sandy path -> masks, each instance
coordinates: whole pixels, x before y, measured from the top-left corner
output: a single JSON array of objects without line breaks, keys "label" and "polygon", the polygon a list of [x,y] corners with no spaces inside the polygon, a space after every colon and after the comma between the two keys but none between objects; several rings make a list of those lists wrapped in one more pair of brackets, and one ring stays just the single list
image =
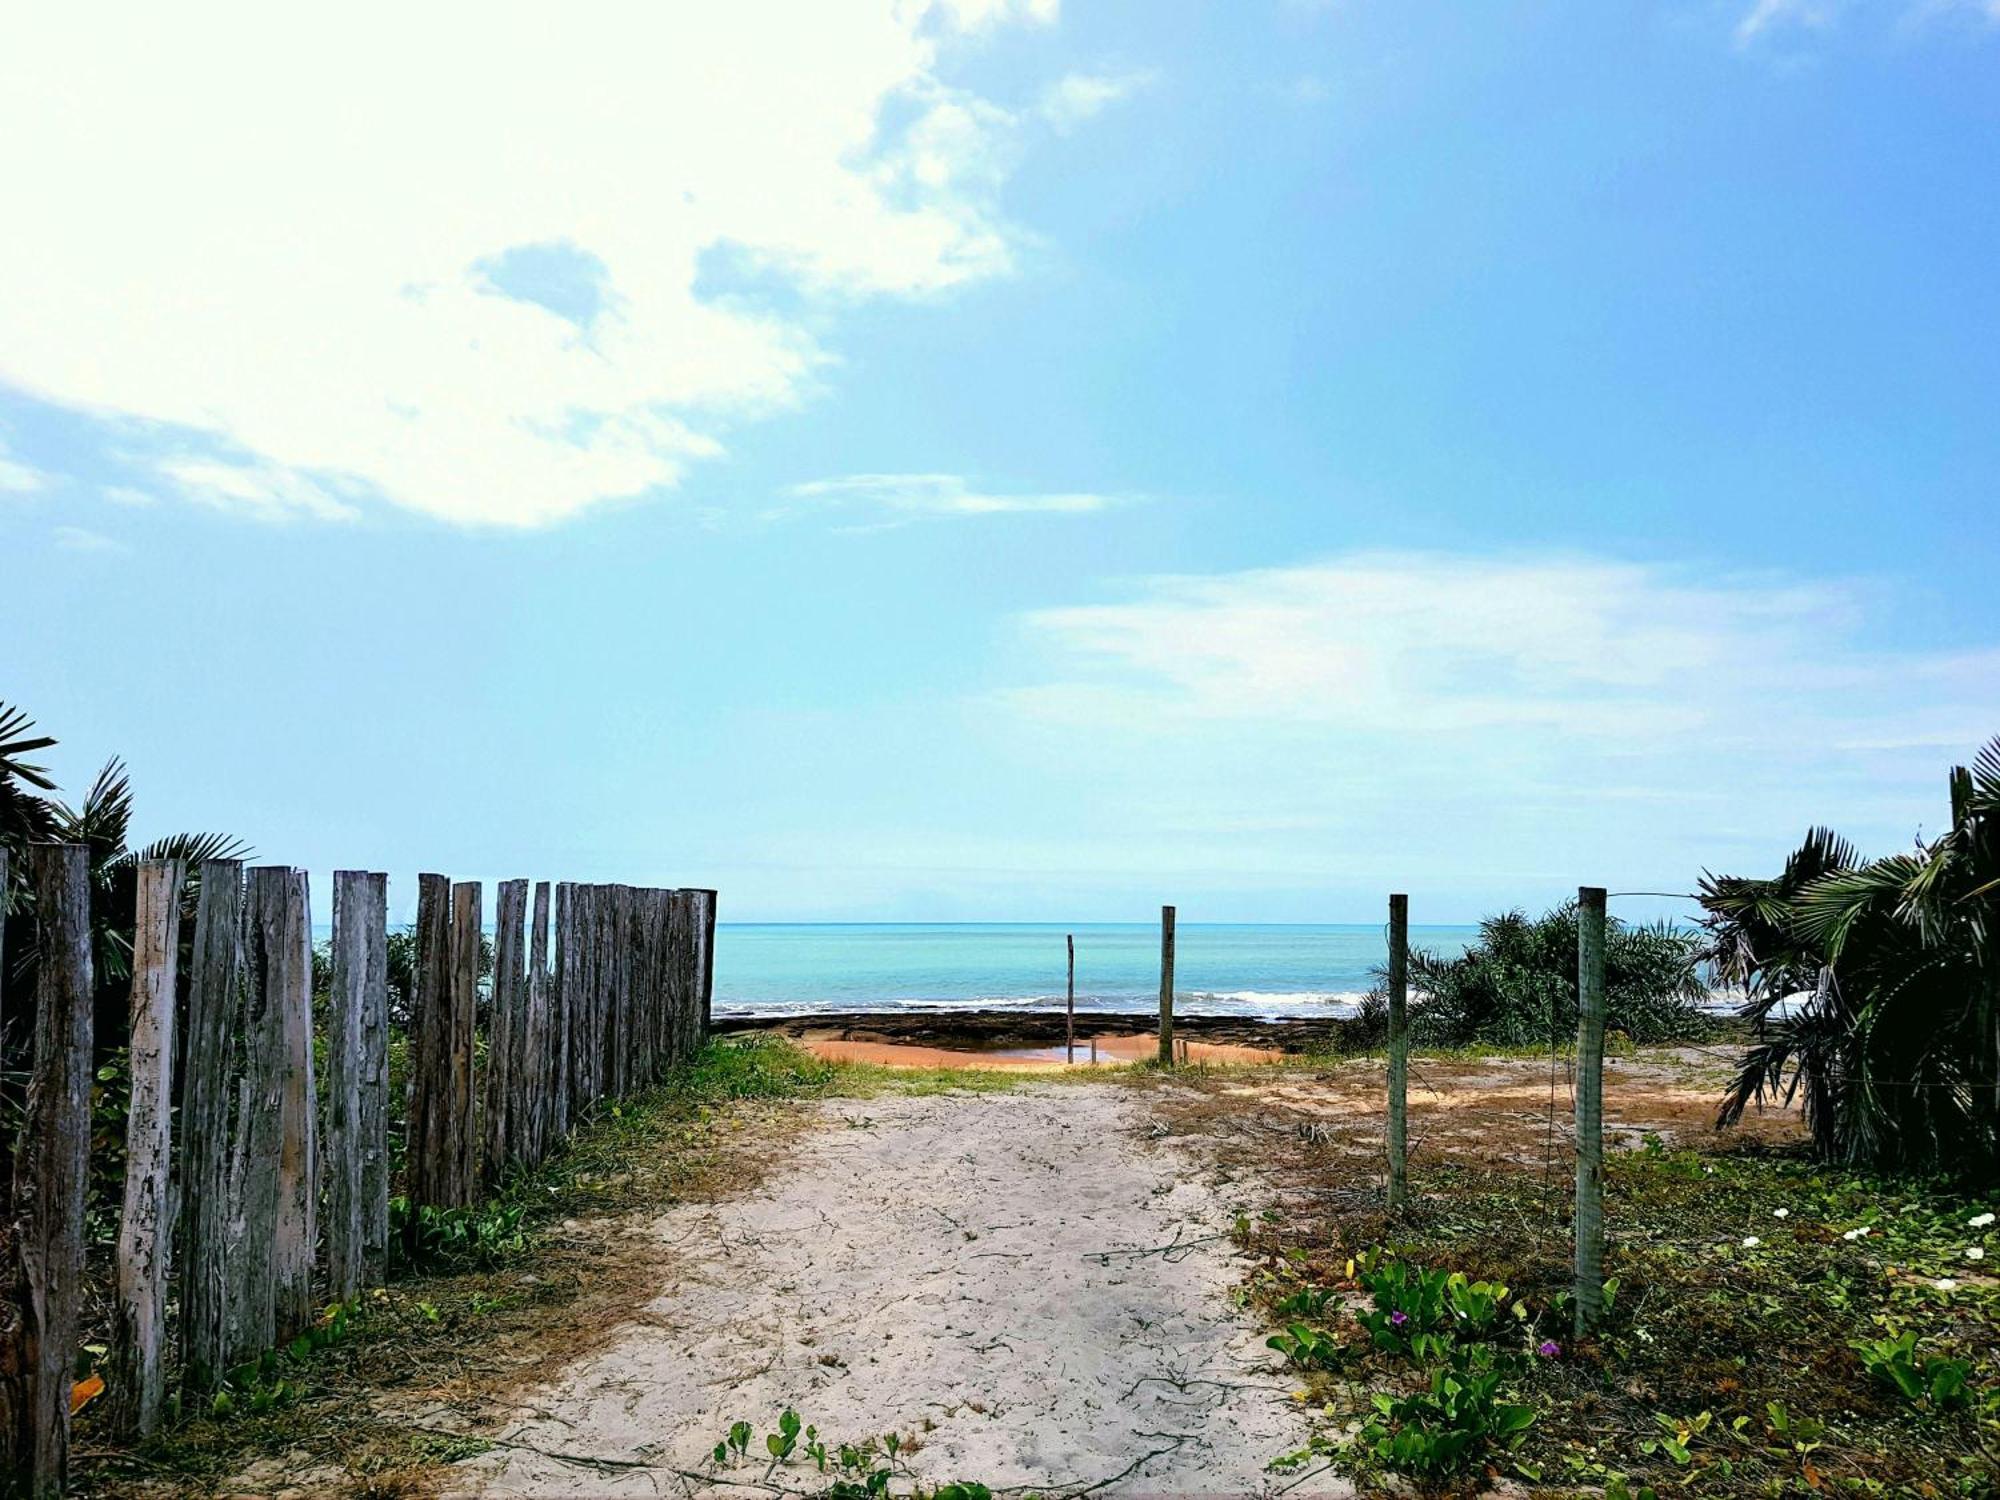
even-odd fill
[{"label": "sandy path", "polygon": [[[453,1492],[470,1495],[674,1495],[701,1488],[673,1471],[704,1471],[709,1449],[737,1417],[767,1432],[788,1404],[834,1442],[892,1431],[922,1436],[909,1468],[926,1486],[953,1479],[1107,1494],[1254,1493],[1274,1487],[1264,1465],[1302,1440],[1303,1426],[1259,1330],[1231,1309],[1226,1293],[1242,1272],[1225,1234],[1239,1203],[1211,1184],[1195,1146],[1156,1138],[1144,1098],[1123,1087],[1030,1085],[1005,1093],[840,1101],[759,1189],[726,1203],[684,1205],[657,1222],[668,1288],[612,1347],[571,1369],[559,1387],[531,1395],[500,1437],[531,1448],[649,1465],[605,1473],[520,1449],[501,1449],[453,1469]],[[759,1480],[762,1464],[731,1471]],[[818,1488],[808,1470],[790,1483]],[[1144,1254],[1179,1239],[1185,1249]]]}]

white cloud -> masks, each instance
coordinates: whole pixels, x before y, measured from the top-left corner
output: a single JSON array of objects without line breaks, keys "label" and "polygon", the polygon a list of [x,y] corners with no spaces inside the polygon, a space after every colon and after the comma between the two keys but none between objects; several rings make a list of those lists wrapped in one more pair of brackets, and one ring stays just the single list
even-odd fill
[{"label": "white cloud", "polygon": [[946,474],[861,474],[797,484],[785,492],[791,500],[865,510],[879,515],[905,520],[928,516],[975,516],[1019,512],[1073,514],[1100,511],[1120,502],[1117,497],[1091,492],[1049,492],[1003,493],[974,487],[961,476]]},{"label": "white cloud", "polygon": [[1798,25],[1813,28],[1824,28],[1832,20],[1832,0],[1756,0],[1738,21],[1734,34],[1738,45],[1748,45],[1769,30],[1787,25]]},{"label": "white cloud", "polygon": [[80,527],[66,525],[55,527],[53,535],[57,545],[66,550],[85,552],[125,551],[123,544],[110,537],[98,532]]},{"label": "white cloud", "polygon": [[1148,70],[1117,75],[1074,73],[1065,76],[1049,88],[1042,99],[1040,110],[1043,118],[1058,131],[1067,131],[1094,117],[1108,107],[1129,97],[1152,82],[1154,75]]},{"label": "white cloud", "polygon": [[[717,455],[726,427],[799,400],[829,361],[812,332],[823,319],[760,311],[750,298],[695,295],[718,263],[790,280],[814,300],[926,296],[1011,268],[1015,236],[996,205],[1018,119],[939,76],[944,42],[1056,18],[1052,0],[860,0],[661,7],[623,0],[547,13],[468,4],[355,6],[319,20],[234,0],[166,12],[86,3],[28,8],[12,19],[0,58],[0,167],[12,230],[0,238],[0,283],[37,292],[0,300],[0,381],[71,408],[201,433],[160,468],[167,488],[262,511],[343,515],[371,494],[454,522],[545,525],[602,500],[673,484],[690,463]],[[509,251],[555,244],[602,268],[598,314],[585,325],[496,287],[488,272]]]},{"label": "white cloud", "polygon": [[1670,852],[1708,834],[1682,868],[1716,857],[1717,838],[1768,824],[1791,836],[1810,821],[1831,819],[1908,834],[1898,810],[1934,802],[1943,765],[2000,729],[2000,649],[1892,650],[1871,644],[1893,611],[1876,585],[1712,574],[1584,556],[1471,557],[1431,553],[1357,553],[1295,566],[1139,581],[1124,600],[1039,610],[1022,620],[1023,658],[1039,667],[1032,679],[984,699],[988,710],[1052,758],[1129,795],[1136,819],[1147,806],[1175,806],[1246,824],[1283,815],[1346,825],[1377,849],[1397,848],[1412,816],[1464,818],[1465,837],[1490,840],[1478,857],[1488,864],[1583,833],[1585,826],[1533,822],[1596,805],[1588,833]]},{"label": "white cloud", "polygon": [[41,472],[14,459],[5,443],[0,441],[0,494],[29,494],[41,491],[45,486],[45,479]]}]

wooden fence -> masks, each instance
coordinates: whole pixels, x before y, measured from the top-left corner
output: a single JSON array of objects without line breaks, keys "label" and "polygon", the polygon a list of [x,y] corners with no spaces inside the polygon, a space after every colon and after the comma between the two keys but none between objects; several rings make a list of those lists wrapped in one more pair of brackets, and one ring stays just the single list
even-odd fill
[{"label": "wooden fence", "polygon": [[[110,1418],[123,1434],[149,1435],[160,1423],[171,1356],[166,1308],[176,1302],[182,1382],[201,1390],[304,1329],[325,1302],[344,1302],[385,1278],[390,1239],[390,967],[385,874],[336,872],[322,1086],[315,1074],[311,903],[305,871],[211,859],[191,873],[176,861],[139,862],[131,989],[131,1092],[112,1346],[104,1367]],[[703,1045],[711,1002],[716,892],[539,882],[499,883],[489,985],[483,994],[482,886],[421,874],[409,1006],[403,1187],[413,1210],[467,1208],[560,1148],[598,1102],[648,1089]],[[66,1482],[72,1375],[79,1337],[93,1053],[93,962],[88,852],[83,846],[33,845],[27,852],[36,955],[35,1025],[26,1104],[9,1201],[0,1217],[0,1470],[36,1495],[58,1495]]]}]

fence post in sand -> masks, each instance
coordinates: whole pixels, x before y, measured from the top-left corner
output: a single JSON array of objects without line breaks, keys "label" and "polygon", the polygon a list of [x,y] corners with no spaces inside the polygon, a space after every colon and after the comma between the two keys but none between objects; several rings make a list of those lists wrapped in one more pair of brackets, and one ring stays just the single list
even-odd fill
[{"label": "fence post in sand", "polygon": [[1161,955],[1159,1009],[1158,1061],[1163,1066],[1172,1066],[1174,1062],[1174,1020],[1173,1015],[1174,993],[1175,930],[1176,908],[1170,905],[1163,905],[1161,916]]},{"label": "fence post in sand", "polygon": [[577,945],[575,884],[567,881],[555,883],[553,928],[554,952],[548,1023],[548,1071],[545,1079],[546,1111],[543,1133],[544,1158],[566,1140],[572,1115],[575,1011],[579,974]]},{"label": "fence post in sand", "polygon": [[470,1207],[477,1201],[481,1148],[475,1112],[475,1070],[477,990],[482,957],[482,883],[475,881],[454,883],[452,893],[447,1050],[452,1130],[446,1146],[452,1154],[451,1193],[446,1206]]},{"label": "fence post in sand", "polygon": [[175,999],[184,862],[151,858],[137,862],[129,1018],[131,1091],[126,1134],[126,1168],[117,1260],[117,1299],[110,1360],[114,1424],[120,1433],[148,1437],[158,1429],[164,1395],[165,1313],[174,1213],[169,1174]]},{"label": "fence post in sand", "polygon": [[39,939],[33,1049],[24,1114],[15,1146],[11,1246],[0,1276],[11,1332],[0,1368],[0,1467],[27,1495],[58,1496],[67,1482],[71,1391],[82,1295],[93,1037],[93,980],[88,846],[30,844],[25,862],[35,889]]},{"label": "fence post in sand", "polygon": [[496,889],[496,927],[488,1033],[487,1061],[484,1078],[483,1181],[488,1191],[498,1186],[508,1161],[520,1156],[521,1127],[515,1107],[517,1088],[514,1072],[526,1010],[523,952],[528,884],[526,879],[500,881]]},{"label": "fence post in sand", "polygon": [[530,931],[525,1010],[518,1028],[511,1071],[515,1147],[525,1165],[532,1167],[541,1161],[546,1128],[552,1039],[549,1027],[550,989],[548,959],[551,887],[549,881],[538,881],[533,887],[533,913]]},{"label": "fence post in sand", "polygon": [[1407,1204],[1407,1087],[1408,1058],[1407,1001],[1408,895],[1390,894],[1389,905],[1387,984],[1388,996],[1388,1207],[1391,1213],[1400,1212]]},{"label": "fence post in sand", "polygon": [[1090,1061],[1093,1066],[1097,1064],[1098,1060],[1098,1052],[1097,1039],[1094,1035],[1090,1040]]},{"label": "fence post in sand", "polygon": [[211,1385],[240,1353],[231,1333],[240,1255],[237,1216],[232,1209],[246,1184],[232,1173],[244,1124],[237,1101],[247,1079],[249,1039],[246,1021],[243,939],[244,891],[241,862],[205,859],[198,868],[199,894],[190,964],[187,1021],[180,1053],[183,1059],[181,1126],[181,1244],[176,1267],[179,1276],[183,1382],[194,1389]]},{"label": "fence post in sand", "polygon": [[[310,1323],[313,1313],[313,1283],[318,1241],[318,1125],[312,1023],[310,907],[307,872],[292,867],[260,867],[252,872],[252,926],[249,949],[253,1015],[261,1002],[269,1029],[269,1080],[277,1101],[274,1197],[270,1214],[273,1332],[266,1341],[288,1339]],[[246,1214],[246,1233],[261,1234],[256,1219]]]},{"label": "fence post in sand", "polygon": [[1074,936],[1066,934],[1067,964],[1066,1063],[1074,1063],[1074,1002],[1075,994],[1074,977],[1075,971]]},{"label": "fence post in sand", "polygon": [[335,1302],[351,1302],[363,1286],[382,1284],[387,1227],[387,1021],[386,874],[342,869],[334,873],[331,1001],[327,1047],[329,1073],[325,1137],[328,1291]]},{"label": "fence post in sand", "polygon": [[1574,1331],[1579,1338],[1593,1332],[1601,1319],[1603,1299],[1602,1262],[1604,1239],[1602,1211],[1602,1072],[1606,1001],[1605,984],[1606,890],[1581,886],[1578,898],[1578,977],[1579,1011],[1575,1104],[1576,1174],[1574,1217],[1575,1246]]}]

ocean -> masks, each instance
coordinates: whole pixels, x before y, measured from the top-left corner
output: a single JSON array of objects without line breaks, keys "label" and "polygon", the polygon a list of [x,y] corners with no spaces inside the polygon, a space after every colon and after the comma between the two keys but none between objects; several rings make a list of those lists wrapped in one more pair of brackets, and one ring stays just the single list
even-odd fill
[{"label": "ocean", "polygon": [[[1160,933],[1156,924],[722,924],[716,930],[714,1009],[718,1014],[783,1016],[844,1011],[940,1011],[997,1007],[1063,1009],[1066,932],[1076,936],[1077,1010],[1096,1013],[1157,1011]],[[1177,1013],[1273,1019],[1350,1015],[1386,957],[1386,930],[1381,924],[1291,925],[1185,923],[1176,933]],[[1470,925],[1411,927],[1410,944],[1455,956],[1477,936]]]}]

